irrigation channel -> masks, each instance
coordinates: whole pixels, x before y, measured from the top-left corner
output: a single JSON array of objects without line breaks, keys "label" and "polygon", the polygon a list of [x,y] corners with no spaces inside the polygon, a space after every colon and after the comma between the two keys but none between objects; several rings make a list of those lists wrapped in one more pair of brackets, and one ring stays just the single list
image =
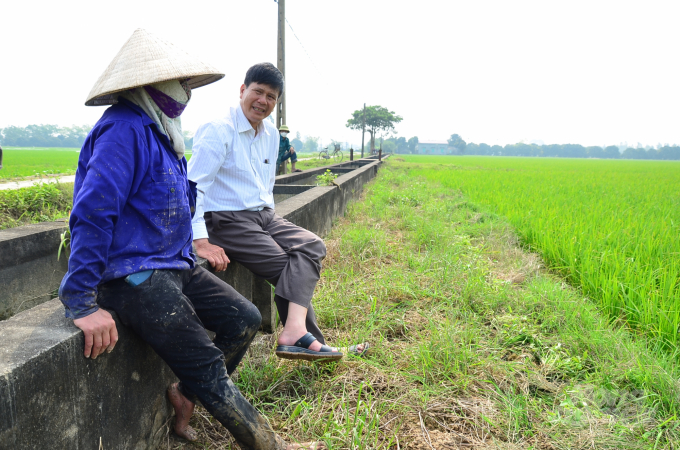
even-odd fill
[{"label": "irrigation channel", "polygon": [[[0,448],[46,448],[55,449],[96,448],[101,443],[106,448],[156,448],[166,433],[165,428],[171,413],[163,387],[176,380],[174,375],[151,349],[124,326],[118,325],[120,338],[115,351],[93,361],[82,357],[83,335],[64,314],[63,304],[49,295],[59,284],[66,270],[66,259],[57,260],[60,236],[66,226],[64,221],[29,225],[0,231],[0,316],[8,320],[0,320]],[[365,183],[375,177],[380,163],[372,158],[280,176],[276,178],[277,213],[284,218],[321,236],[329,232],[334,220],[343,215],[349,201],[358,198]],[[217,274],[257,306],[262,314],[262,331],[271,332],[275,326],[276,310],[270,285],[237,263],[231,263],[227,271]],[[332,186],[315,186],[316,177],[329,169],[339,176]],[[206,268],[208,262],[199,259],[198,264]]]}]

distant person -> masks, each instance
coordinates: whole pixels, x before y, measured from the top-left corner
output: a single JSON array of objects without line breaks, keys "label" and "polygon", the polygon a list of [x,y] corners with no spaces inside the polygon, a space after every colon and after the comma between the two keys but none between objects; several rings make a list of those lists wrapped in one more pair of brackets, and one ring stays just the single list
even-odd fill
[{"label": "distant person", "polygon": [[296,168],[297,156],[294,148],[287,137],[290,131],[287,125],[282,125],[279,129],[280,136],[279,151],[277,161],[277,168],[280,168],[280,172],[284,171],[283,170],[283,166],[284,162],[290,158],[291,162],[291,172],[302,172],[302,170]]},{"label": "distant person", "polygon": [[[85,333],[85,357],[96,358],[105,351],[112,352],[118,338],[115,322],[105,308],[115,311],[122,322],[147,342],[181,381],[168,387],[167,393],[176,415],[174,431],[183,438],[196,441],[197,436],[188,424],[197,399],[233,435],[241,449],[276,450],[301,448],[299,444],[287,445],[272,429],[266,420],[241,394],[229,377],[244,356],[261,323],[261,317],[256,307],[231,287],[206,270],[196,266],[192,250],[191,217],[195,202],[195,185],[188,181],[180,116],[192,96],[192,90],[221,79],[222,73],[142,30],[137,30],[123,47],[90,92],[86,105],[111,105],[86,138],[80,154],[74,189],[74,203],[70,218],[71,248],[68,271],[61,284],[59,294],[69,318]],[[217,333],[213,341],[206,332],[206,328]],[[304,448],[317,448],[315,443]]]},{"label": "distant person", "polygon": [[[198,192],[197,207],[192,226],[195,247],[198,255],[207,259],[217,272],[226,270],[230,258],[242,264],[256,275],[269,281],[275,286],[275,300],[280,318],[284,328],[278,339],[277,356],[290,359],[321,360],[336,360],[343,357],[343,353],[326,345],[324,337],[318,326],[311,301],[316,284],[320,278],[321,263],[326,254],[326,248],[321,238],[311,232],[289,222],[276,214],[273,195],[277,159],[281,140],[275,126],[265,119],[271,114],[284,90],[284,79],[280,71],[270,63],[260,63],[249,68],[240,89],[240,102],[224,117],[200,126],[195,133],[191,159],[188,165],[188,178],[197,183]],[[349,348],[351,353],[361,354],[368,349],[368,344],[360,344]]]}]

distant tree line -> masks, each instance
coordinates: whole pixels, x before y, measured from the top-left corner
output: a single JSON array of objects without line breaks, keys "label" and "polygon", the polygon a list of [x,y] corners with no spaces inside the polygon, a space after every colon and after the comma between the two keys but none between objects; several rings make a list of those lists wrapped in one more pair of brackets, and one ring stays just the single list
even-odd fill
[{"label": "distant tree line", "polygon": [[416,152],[416,147],[419,141],[417,135],[407,140],[405,137],[390,137],[384,140],[382,144],[383,153],[392,153],[407,154]]},{"label": "distant tree line", "polygon": [[545,157],[586,158],[617,159],[645,159],[668,160],[680,160],[680,146],[664,146],[657,149],[653,148],[626,148],[622,153],[618,146],[613,145],[604,147],[596,146],[585,147],[578,144],[559,144],[543,145],[520,143],[506,145],[502,147],[498,145],[491,146],[483,143],[479,144],[469,143],[463,147],[462,151],[457,151],[458,154],[498,156],[522,156]]},{"label": "distant tree line", "polygon": [[514,156],[547,157],[584,158],[619,159],[643,159],[666,160],[680,160],[680,146],[670,145],[643,148],[639,145],[637,148],[629,147],[624,149],[614,145],[604,147],[596,146],[585,147],[578,144],[557,144],[545,145],[521,143],[509,144],[504,146],[472,143],[467,143],[457,134],[453,134],[448,140],[449,154],[485,155],[490,156]]},{"label": "distant tree line", "polygon": [[[91,125],[87,125],[67,127],[61,127],[57,125],[42,125],[29,125],[25,127],[10,126],[5,128],[0,128],[0,145],[11,147],[54,147],[81,148],[85,140],[92,127]],[[188,131],[184,131],[184,139],[186,148],[191,150],[193,142],[192,134]]]},{"label": "distant tree line", "polygon": [[[668,145],[644,148],[640,146],[623,148],[613,145],[604,147],[596,146],[585,147],[578,144],[560,144],[544,145],[522,143],[510,144],[504,146],[472,143],[467,143],[457,134],[453,134],[448,140],[448,154],[501,156],[561,157],[570,158],[637,159],[680,160],[680,146]],[[88,125],[65,127],[54,125],[29,125],[25,127],[10,126],[0,129],[0,145],[15,147],[61,147],[80,148],[92,127]],[[417,136],[409,138],[392,136],[381,141],[383,153],[398,153],[403,154],[416,153],[416,148],[419,141]],[[299,131],[290,143],[300,152],[317,152],[321,147],[319,137],[308,136],[304,141]],[[192,132],[184,131],[185,147],[191,150],[193,142]],[[385,129],[393,129],[393,123],[400,121],[392,118],[394,122],[386,121]],[[385,114],[392,114],[392,112],[379,110]]]},{"label": "distant tree line", "polygon": [[77,148],[81,147],[92,126],[88,125],[66,127],[62,127],[55,125],[29,125],[25,127],[10,126],[5,128],[0,128],[0,143],[4,146],[27,147],[72,147]]}]

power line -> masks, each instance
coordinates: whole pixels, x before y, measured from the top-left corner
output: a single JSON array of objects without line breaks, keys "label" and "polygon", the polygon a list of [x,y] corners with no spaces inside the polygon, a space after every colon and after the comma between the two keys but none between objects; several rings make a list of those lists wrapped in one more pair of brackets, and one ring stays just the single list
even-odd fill
[{"label": "power line", "polygon": [[297,35],[289,22],[287,18],[285,18],[286,22],[299,43],[308,57],[315,69],[325,82],[326,81],[324,76],[318,68],[303,44]]}]

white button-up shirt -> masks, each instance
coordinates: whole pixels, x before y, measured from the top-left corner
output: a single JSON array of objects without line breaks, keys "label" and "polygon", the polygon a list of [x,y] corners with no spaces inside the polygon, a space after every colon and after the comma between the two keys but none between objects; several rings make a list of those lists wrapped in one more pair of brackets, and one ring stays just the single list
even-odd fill
[{"label": "white button-up shirt", "polygon": [[200,126],[194,137],[192,155],[188,163],[188,178],[197,183],[198,194],[195,214],[192,225],[194,239],[208,238],[208,234],[204,219],[204,212],[256,210],[266,207],[274,208],[273,188],[275,180],[277,158],[280,138],[275,126],[267,120],[262,121],[258,128],[257,135],[239,106],[230,108],[230,113],[225,117]]}]

